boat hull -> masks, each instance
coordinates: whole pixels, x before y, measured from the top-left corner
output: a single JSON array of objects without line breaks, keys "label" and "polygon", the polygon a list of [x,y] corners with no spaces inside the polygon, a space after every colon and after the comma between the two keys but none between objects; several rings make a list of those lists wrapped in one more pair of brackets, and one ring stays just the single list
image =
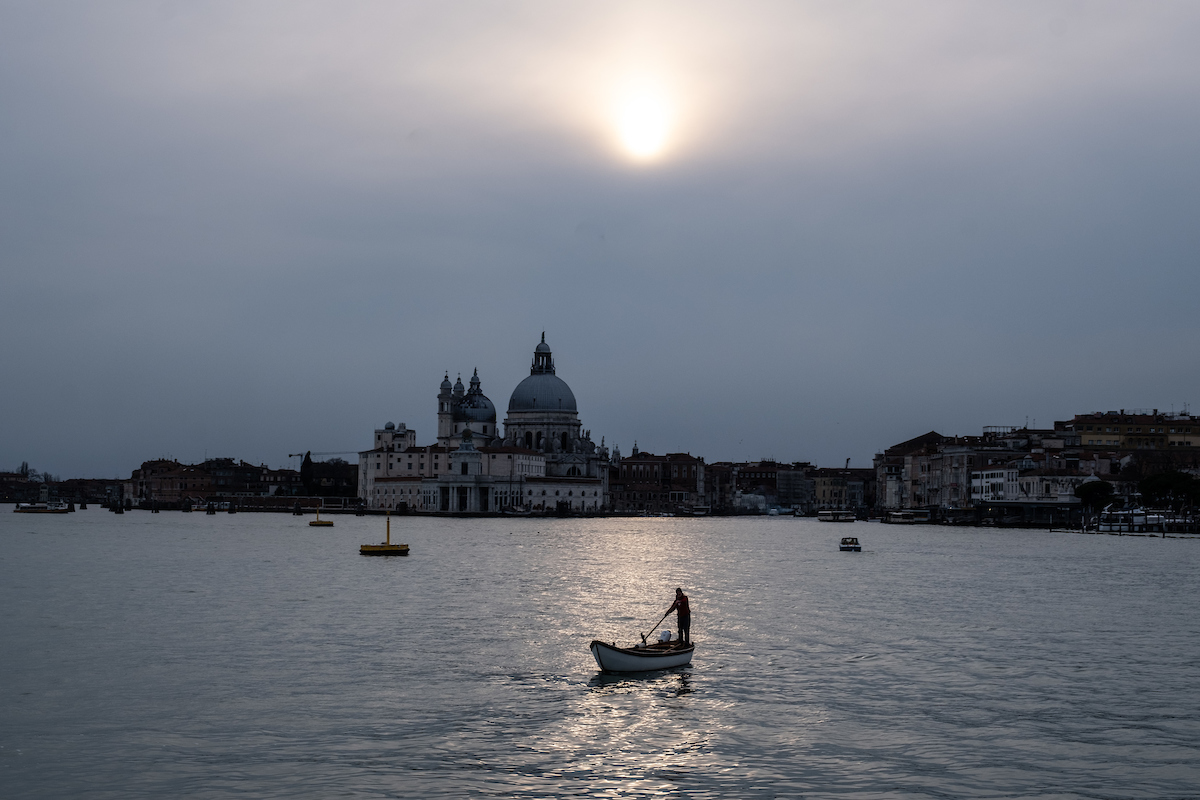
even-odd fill
[{"label": "boat hull", "polygon": [[61,514],[69,513],[70,509],[65,506],[50,505],[42,504],[22,504],[13,509],[15,513]]},{"label": "boat hull", "polygon": [[599,667],[606,672],[641,672],[665,669],[690,664],[695,645],[675,642],[667,645],[655,644],[642,649],[622,648],[597,640],[592,640],[590,649]]}]

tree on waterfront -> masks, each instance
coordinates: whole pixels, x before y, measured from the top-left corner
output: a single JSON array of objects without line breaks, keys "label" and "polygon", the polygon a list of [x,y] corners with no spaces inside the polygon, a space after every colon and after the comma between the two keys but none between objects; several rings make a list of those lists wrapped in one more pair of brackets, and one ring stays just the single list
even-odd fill
[{"label": "tree on waterfront", "polygon": [[29,466],[28,462],[23,461],[16,472],[30,482],[37,483],[50,483],[60,481],[61,478],[55,476],[48,472],[41,472]]},{"label": "tree on waterfront", "polygon": [[1188,474],[1176,471],[1159,473],[1139,481],[1138,487],[1145,504],[1154,507],[1169,507],[1177,510],[1200,505],[1200,480]]},{"label": "tree on waterfront", "polygon": [[1102,480],[1083,482],[1075,488],[1074,493],[1088,509],[1093,510],[1101,509],[1111,502],[1114,491],[1112,484]]},{"label": "tree on waterfront", "polygon": [[311,458],[311,451],[306,451],[300,470],[300,480],[307,496],[313,496],[314,492],[314,471],[313,462]]}]

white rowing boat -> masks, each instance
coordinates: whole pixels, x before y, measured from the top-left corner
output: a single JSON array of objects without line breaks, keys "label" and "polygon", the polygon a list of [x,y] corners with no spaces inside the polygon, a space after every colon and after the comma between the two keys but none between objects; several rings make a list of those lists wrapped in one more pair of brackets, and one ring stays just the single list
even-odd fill
[{"label": "white rowing boat", "polygon": [[684,665],[690,663],[694,649],[694,644],[677,641],[660,642],[631,648],[616,647],[615,643],[607,643],[597,640],[592,640],[590,649],[598,665],[602,670],[610,672],[638,672],[665,669]]}]

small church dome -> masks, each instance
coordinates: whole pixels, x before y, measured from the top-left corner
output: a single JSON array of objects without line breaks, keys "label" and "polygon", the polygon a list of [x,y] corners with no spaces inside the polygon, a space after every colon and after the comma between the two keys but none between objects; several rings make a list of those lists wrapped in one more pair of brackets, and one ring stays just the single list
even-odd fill
[{"label": "small church dome", "polygon": [[482,393],[467,394],[454,408],[453,419],[457,421],[496,422],[497,414],[494,404]]},{"label": "small church dome", "polygon": [[[477,369],[470,380],[470,388],[466,393],[454,406],[453,417],[454,421],[477,422],[496,422],[497,414],[494,404],[481,392],[481,384]],[[456,389],[461,389],[461,381]]]}]

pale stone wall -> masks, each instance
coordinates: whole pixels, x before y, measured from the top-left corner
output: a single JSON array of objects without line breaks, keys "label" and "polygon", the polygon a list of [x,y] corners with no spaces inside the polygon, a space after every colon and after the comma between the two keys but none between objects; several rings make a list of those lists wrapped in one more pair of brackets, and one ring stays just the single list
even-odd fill
[{"label": "pale stone wall", "polygon": [[497,477],[512,477],[517,476],[529,478],[546,476],[546,457],[542,454],[530,451],[514,452],[517,448],[505,448],[494,451],[485,447],[483,451],[485,457],[484,464],[484,473]]},{"label": "pale stone wall", "polygon": [[388,509],[394,509],[399,508],[401,503],[407,503],[409,507],[415,510],[422,510],[423,502],[421,491],[421,478],[381,478],[372,482],[372,495],[367,502],[371,508]]}]

